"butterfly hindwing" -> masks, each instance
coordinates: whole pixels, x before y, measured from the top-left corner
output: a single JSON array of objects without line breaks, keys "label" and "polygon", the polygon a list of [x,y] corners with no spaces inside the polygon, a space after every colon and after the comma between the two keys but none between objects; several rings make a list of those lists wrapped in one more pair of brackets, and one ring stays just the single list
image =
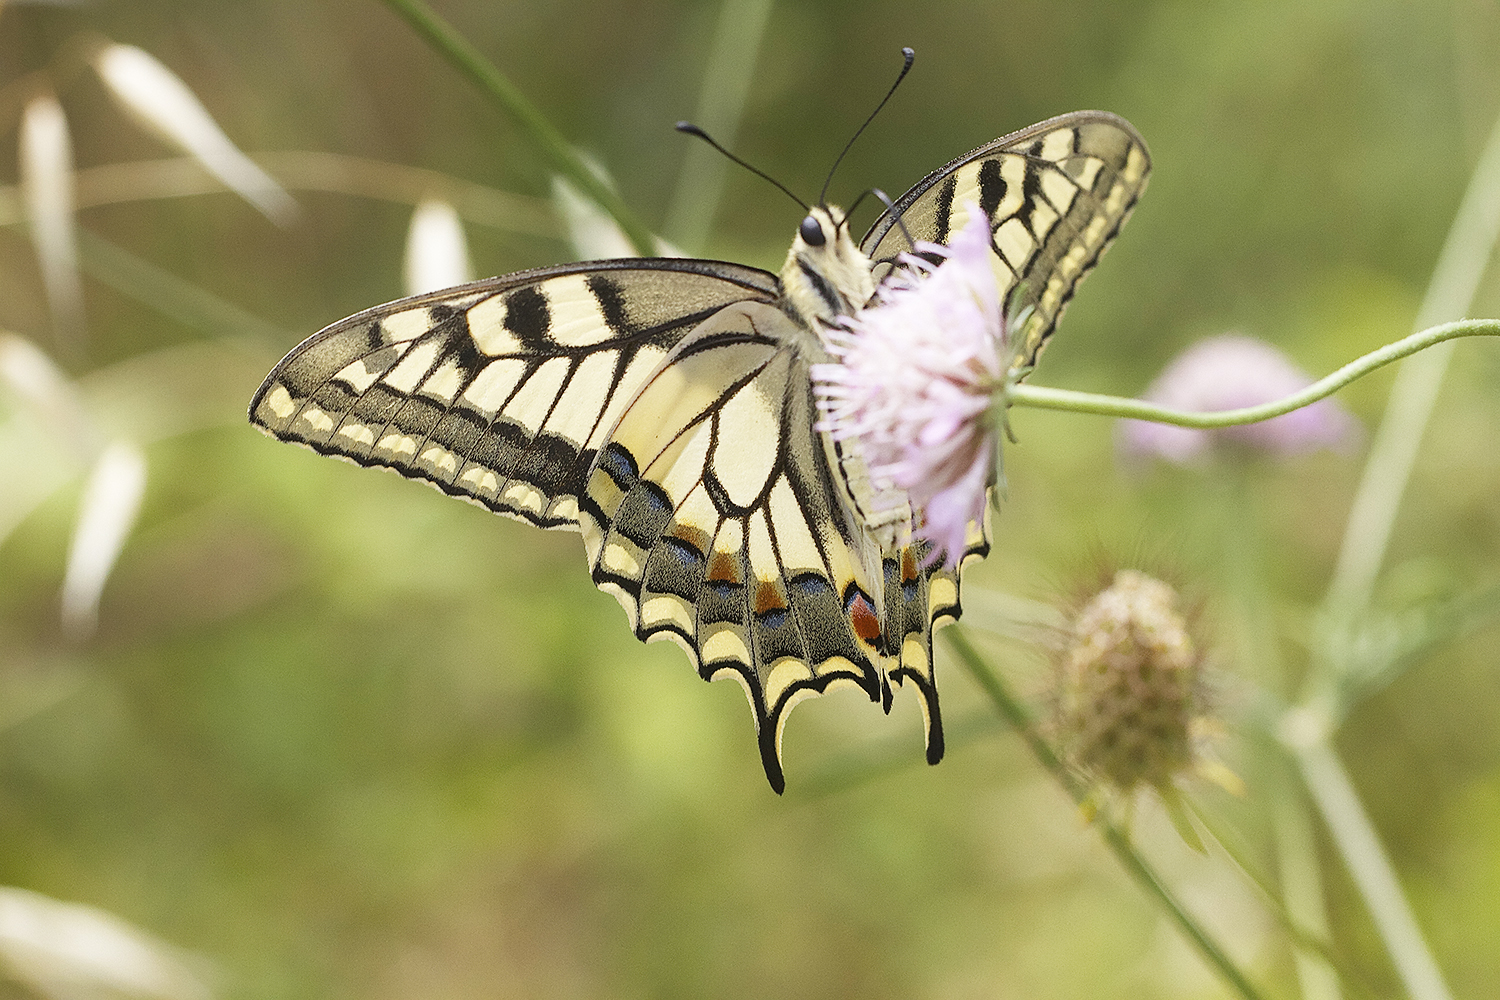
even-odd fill
[{"label": "butterfly hindwing", "polygon": [[1032,309],[1013,347],[1013,370],[1031,367],[1077,285],[1118,232],[1145,187],[1151,161],[1143,138],[1125,119],[1103,111],[1080,111],[1052,118],[996,140],[954,160],[925,177],[878,219],[860,245],[874,263],[876,276],[884,276],[899,253],[912,249],[906,236],[943,245],[966,221],[965,205],[976,204],[989,216],[992,235],[992,264],[1011,315]]},{"label": "butterfly hindwing", "polygon": [[334,324],[294,349],[274,368],[250,404],[251,421],[275,436],[363,465],[387,467],[494,510],[546,527],[574,527],[578,495],[601,441],[638,388],[684,335],[723,307],[739,300],[768,301],[776,296],[775,278],[756,269],[705,261],[632,259],[542,269],[474,283],[377,307]]},{"label": "butterfly hindwing", "polygon": [[724,310],[685,339],[629,405],[601,455],[580,504],[584,538],[596,583],[621,600],[640,639],[671,638],[684,648],[705,680],[727,674],[741,681],[755,712],[763,763],[774,788],[785,787],[780,758],[781,731],[788,712],[800,699],[848,683],[879,699],[891,652],[880,611],[881,582],[872,571],[862,530],[844,508],[814,422],[805,333],[777,308],[746,302]]}]

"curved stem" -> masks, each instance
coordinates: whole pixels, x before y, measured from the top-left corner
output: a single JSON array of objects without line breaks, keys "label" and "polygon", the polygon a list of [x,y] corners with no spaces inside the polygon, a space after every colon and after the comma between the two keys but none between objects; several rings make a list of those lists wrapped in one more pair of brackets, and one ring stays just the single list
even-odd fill
[{"label": "curved stem", "polygon": [[[1100,816],[1094,820],[1104,840],[1130,875],[1168,914],[1196,947],[1204,958],[1244,1000],[1260,1000],[1262,994],[1174,895],[1161,878],[1134,846],[1124,830]],[[1004,681],[977,652],[960,629],[951,627],[943,633],[956,653],[1004,718],[1012,724],[1037,759],[1058,781],[1080,806],[1087,800],[1088,789],[1069,769],[1037,731],[1026,708],[1012,694]]]},{"label": "curved stem", "polygon": [[1468,336],[1500,336],[1500,320],[1485,319],[1446,323],[1420,331],[1359,358],[1303,390],[1279,400],[1258,406],[1207,413],[1176,410],[1136,399],[1023,384],[1012,385],[1006,393],[1009,404],[1040,408],[1146,420],[1199,429],[1208,429],[1258,422],[1282,415],[1322,399],[1359,378],[1381,367],[1443,342]]},{"label": "curved stem", "polygon": [[608,212],[620,226],[638,253],[647,256],[656,254],[656,239],[628,208],[622,198],[589,169],[573,147],[534,104],[464,37],[420,0],[384,0],[386,5],[408,22],[428,43],[505,109],[522,130],[551,163],[552,168],[564,176]]}]

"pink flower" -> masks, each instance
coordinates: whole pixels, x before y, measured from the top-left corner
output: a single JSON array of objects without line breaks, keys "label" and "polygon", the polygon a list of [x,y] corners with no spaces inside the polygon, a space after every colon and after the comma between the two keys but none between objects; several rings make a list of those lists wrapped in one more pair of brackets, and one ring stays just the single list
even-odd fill
[{"label": "pink flower", "polygon": [[[1213,412],[1263,404],[1299,391],[1314,381],[1275,348],[1256,339],[1227,333],[1198,342],[1174,359],[1149,387],[1143,398],[1168,407],[1195,412]],[[1178,465],[1203,459],[1215,443],[1228,443],[1285,456],[1325,448],[1345,450],[1360,438],[1360,424],[1334,399],[1326,399],[1264,422],[1208,431],[1138,420],[1120,420],[1117,440],[1124,455],[1160,458]]]},{"label": "pink flower", "polygon": [[1004,387],[1006,334],[997,282],[990,266],[990,232],[986,215],[970,204],[967,223],[946,247],[919,241],[914,251],[944,258],[939,265],[908,254],[878,289],[873,304],[824,332],[825,344],[840,361],[812,366],[822,419],[818,426],[851,447],[865,462],[876,494],[870,509],[887,513],[910,503],[915,523],[912,534],[934,546],[930,557],[953,567],[962,556],[970,523],[982,520],[996,455],[996,393]]}]

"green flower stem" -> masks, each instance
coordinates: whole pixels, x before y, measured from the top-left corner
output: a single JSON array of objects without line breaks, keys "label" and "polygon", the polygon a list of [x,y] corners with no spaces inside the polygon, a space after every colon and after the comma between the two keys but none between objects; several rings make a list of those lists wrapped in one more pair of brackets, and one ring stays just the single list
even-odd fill
[{"label": "green flower stem", "polygon": [[[1340,975],[1348,976],[1348,969],[1335,970],[1327,944],[1329,940],[1322,880],[1309,810],[1297,784],[1291,789],[1278,780],[1273,789],[1271,831],[1276,850],[1278,880],[1274,883],[1253,873],[1248,858],[1231,846],[1209,818],[1200,813],[1199,818],[1251,882],[1265,893],[1267,905],[1279,916],[1288,935],[1303,1000],[1342,1000]],[[1290,682],[1276,631],[1272,626],[1275,618],[1266,584],[1264,558],[1269,549],[1261,527],[1256,495],[1246,463],[1228,462],[1208,495],[1208,509],[1214,517],[1221,544],[1224,585],[1232,597],[1235,660],[1247,666],[1254,665],[1253,678],[1265,691],[1276,691],[1275,717],[1279,717]],[[1286,782],[1297,781],[1288,767]]]},{"label": "green flower stem", "polygon": [[[1208,962],[1235,991],[1247,1000],[1259,1000],[1263,996],[1191,914],[1182,906],[1152,867],[1134,847],[1125,831],[1100,816],[1094,820],[1103,838],[1124,867],[1141,886],[1169,914]],[[1084,805],[1088,798],[1088,789],[1067,767],[1037,731],[1026,708],[1012,695],[1004,681],[977,652],[959,628],[949,628],[944,631],[947,641],[1002,715],[1024,739],[1035,757],[1058,781],[1078,805]]]},{"label": "green flower stem", "polygon": [[1325,732],[1318,732],[1310,739],[1299,729],[1320,727],[1288,726],[1291,738],[1284,739],[1348,869],[1369,909],[1379,932],[1411,1000],[1452,1000],[1452,996],[1412,914],[1390,861],[1346,771],[1327,741]]},{"label": "green flower stem", "polygon": [[638,253],[648,257],[656,254],[656,238],[632,213],[621,198],[586,165],[572,146],[514,84],[461,35],[420,0],[384,0],[385,4],[406,20],[428,43],[504,108],[556,170],[601,206],[616,221]]},{"label": "green flower stem", "polygon": [[[1401,501],[1451,358],[1452,344],[1406,362],[1399,369],[1380,428],[1375,434],[1360,485],[1354,497],[1339,558],[1321,611],[1323,639],[1303,687],[1302,704],[1285,715],[1283,728],[1293,732],[1299,720],[1327,716],[1309,738],[1288,742],[1309,792],[1361,894],[1409,995],[1416,1000],[1447,1000],[1451,995],[1417,924],[1386,853],[1331,742],[1332,728],[1350,706],[1323,704],[1340,694],[1339,677],[1347,663],[1341,652],[1348,648],[1356,624],[1369,606]],[[1468,312],[1500,236],[1500,125],[1497,121],[1475,168],[1442,249],[1415,323],[1419,327]]]},{"label": "green flower stem", "polygon": [[[1273,802],[1272,825],[1285,912],[1297,929],[1306,928],[1320,943],[1329,940],[1323,878],[1318,856],[1313,823],[1304,799],[1290,787],[1281,787],[1276,793]],[[1308,947],[1303,939],[1293,943],[1293,956],[1304,1000],[1340,1000],[1342,993],[1338,974],[1325,954]]]},{"label": "green flower stem", "polygon": [[1303,390],[1279,400],[1258,406],[1207,413],[1175,410],[1137,399],[1074,391],[1017,383],[1008,388],[1007,399],[1010,404],[1039,408],[1146,420],[1199,429],[1209,429],[1258,422],[1288,413],[1322,399],[1359,378],[1379,368],[1433,346],[1456,338],[1474,336],[1500,336],[1500,320],[1485,319],[1446,323],[1420,331],[1359,358]]}]

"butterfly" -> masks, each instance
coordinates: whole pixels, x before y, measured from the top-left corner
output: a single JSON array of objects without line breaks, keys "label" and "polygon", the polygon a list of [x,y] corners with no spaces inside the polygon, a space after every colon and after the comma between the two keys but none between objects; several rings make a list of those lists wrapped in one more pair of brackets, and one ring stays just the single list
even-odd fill
[{"label": "butterfly", "polygon": [[1031,367],[1078,283],[1117,234],[1144,188],[1151,163],[1145,142],[1131,124],[1111,113],[1084,111],[1058,116],[988,143],[936,169],[886,209],[857,245],[836,207],[809,207],[779,274],[721,261],[682,258],[605,260],[533,269],[381,305],[335,323],[298,345],[270,372],[250,403],[250,421],[272,436],[365,466],[382,466],[494,511],[544,528],[580,531],[594,584],[619,600],[638,639],[675,639],[705,680],[727,675],[742,682],[754,712],[761,758],[772,788],[784,791],[781,738],[788,711],[803,698],[852,685],[891,710],[893,682],[916,686],[925,718],[927,761],[937,763],[945,750],[932,655],[932,630],[960,616],[959,568],[989,552],[988,525],[973,523],[961,558],[934,561],[925,544],[866,523],[861,507],[872,488],[858,456],[818,428],[810,365],[833,361],[819,331],[862,308],[915,241],[945,244],[974,206],[990,220],[992,267],[1011,313],[1026,317],[1013,336],[1015,372]]}]

